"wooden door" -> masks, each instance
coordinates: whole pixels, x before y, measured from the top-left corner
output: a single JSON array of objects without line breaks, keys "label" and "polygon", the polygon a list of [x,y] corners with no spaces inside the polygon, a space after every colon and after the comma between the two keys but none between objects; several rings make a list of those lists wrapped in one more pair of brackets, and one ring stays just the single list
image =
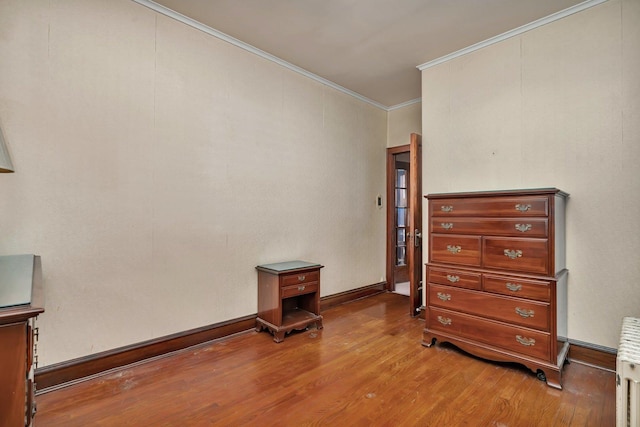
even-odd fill
[{"label": "wooden door", "polygon": [[422,191],[421,187],[422,179],[421,175],[422,167],[422,153],[421,136],[417,134],[411,134],[410,147],[409,190],[409,221],[410,233],[408,234],[407,251],[407,256],[409,273],[410,291],[410,314],[414,316],[419,314],[422,303],[422,219]]}]

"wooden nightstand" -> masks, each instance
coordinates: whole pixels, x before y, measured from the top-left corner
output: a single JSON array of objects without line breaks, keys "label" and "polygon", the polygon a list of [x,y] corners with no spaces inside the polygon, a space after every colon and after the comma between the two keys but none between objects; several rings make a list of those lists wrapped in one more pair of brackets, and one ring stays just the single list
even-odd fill
[{"label": "wooden nightstand", "polygon": [[320,269],[324,267],[320,264],[301,261],[290,261],[286,262],[256,266],[258,273],[258,316],[256,320],[256,331],[269,330],[274,336],[274,341],[278,343],[283,341],[286,334],[294,330],[301,330],[315,324],[318,329],[322,328],[322,317],[320,313]]},{"label": "wooden nightstand", "polygon": [[0,256],[0,427],[19,426],[31,426],[36,412],[34,374],[37,357],[34,353],[38,336],[37,328],[34,328],[35,318],[44,311],[43,304],[41,261],[40,256],[30,255],[14,255],[10,256]]}]

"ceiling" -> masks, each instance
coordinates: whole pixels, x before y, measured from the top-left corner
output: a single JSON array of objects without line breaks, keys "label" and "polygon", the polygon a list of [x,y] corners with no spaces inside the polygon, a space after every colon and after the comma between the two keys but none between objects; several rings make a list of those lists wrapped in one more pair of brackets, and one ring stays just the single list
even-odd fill
[{"label": "ceiling", "polygon": [[156,0],[148,3],[155,3],[232,37],[358,94],[378,105],[388,108],[421,98],[420,72],[416,67],[579,4],[584,0]]}]

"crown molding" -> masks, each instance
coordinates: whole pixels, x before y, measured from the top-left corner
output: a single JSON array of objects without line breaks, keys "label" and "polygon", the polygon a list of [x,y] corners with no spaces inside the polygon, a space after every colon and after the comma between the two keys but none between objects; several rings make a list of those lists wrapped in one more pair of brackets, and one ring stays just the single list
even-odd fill
[{"label": "crown molding", "polygon": [[609,0],[588,0],[535,21],[480,42],[457,51],[417,66],[417,68],[421,71],[475,51],[523,33],[545,25],[584,10],[608,1]]},{"label": "crown molding", "polygon": [[386,111],[390,111],[388,107],[380,103],[348,89],[295,65],[224,33],[201,23],[150,0],[132,0],[132,1],[203,32],[256,55],[262,58],[273,62],[290,70],[351,96],[371,105]]},{"label": "crown molding", "polygon": [[[172,10],[151,0],[131,0],[134,2],[182,23],[219,39],[304,76],[380,109],[387,111],[391,111],[421,102],[421,97],[391,106],[386,106],[362,95],[266,52],[251,45]],[[448,61],[510,38],[539,27],[600,4],[609,0],[588,0],[579,4],[486,40],[417,66],[420,71]]]},{"label": "crown molding", "polygon": [[398,104],[391,106],[387,108],[387,111],[390,111],[398,109],[409,106],[414,104],[421,103],[421,98],[418,98],[411,100]]}]

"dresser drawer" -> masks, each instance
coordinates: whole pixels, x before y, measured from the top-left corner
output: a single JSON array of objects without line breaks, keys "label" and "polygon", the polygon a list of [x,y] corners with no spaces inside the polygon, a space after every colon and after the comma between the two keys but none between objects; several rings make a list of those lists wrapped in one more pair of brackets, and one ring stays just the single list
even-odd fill
[{"label": "dresser drawer", "polygon": [[546,281],[542,281],[523,279],[512,277],[487,275],[486,273],[483,277],[483,289],[488,292],[531,299],[541,301],[550,301],[550,282]]},{"label": "dresser drawer", "polygon": [[318,282],[314,282],[310,283],[306,282],[300,284],[283,287],[281,289],[281,298],[286,298],[317,292],[318,290]]},{"label": "dresser drawer", "polygon": [[429,305],[467,313],[545,331],[549,331],[549,305],[544,303],[508,297],[445,286],[429,284]]},{"label": "dresser drawer", "polygon": [[296,273],[283,275],[281,278],[281,286],[284,287],[296,284],[315,282],[319,281],[319,271],[317,270],[315,271],[300,272]]},{"label": "dresser drawer", "polygon": [[432,234],[431,237],[429,252],[431,257],[431,261],[473,266],[481,266],[481,236],[440,235]]},{"label": "dresser drawer", "polygon": [[478,317],[429,307],[429,330],[440,331],[453,335],[457,335],[461,337],[529,356],[550,361],[550,335],[546,333],[509,325]]},{"label": "dresser drawer", "polygon": [[483,240],[483,256],[484,267],[541,274],[548,274],[549,264],[548,239],[526,239],[485,237]]},{"label": "dresser drawer", "polygon": [[471,216],[488,217],[547,217],[549,212],[548,203],[548,198],[544,196],[521,196],[523,197],[471,198],[434,199],[429,201],[429,205],[431,216],[436,217]]},{"label": "dresser drawer", "polygon": [[548,237],[548,220],[544,218],[502,219],[477,218],[465,217],[453,217],[451,218],[432,218],[431,223],[431,232],[441,234],[470,234],[523,237]]},{"label": "dresser drawer", "polygon": [[481,290],[481,273],[476,273],[464,272],[457,270],[428,267],[427,272],[427,282],[445,285],[449,285],[464,288]]}]

